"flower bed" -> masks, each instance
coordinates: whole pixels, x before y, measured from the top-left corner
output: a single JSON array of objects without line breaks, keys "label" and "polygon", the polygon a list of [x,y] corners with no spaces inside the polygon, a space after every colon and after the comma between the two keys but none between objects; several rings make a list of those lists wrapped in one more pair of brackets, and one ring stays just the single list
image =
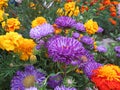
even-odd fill
[{"label": "flower bed", "polygon": [[0,3],[0,57],[0,90],[120,90],[120,54],[120,0],[1,0]]}]

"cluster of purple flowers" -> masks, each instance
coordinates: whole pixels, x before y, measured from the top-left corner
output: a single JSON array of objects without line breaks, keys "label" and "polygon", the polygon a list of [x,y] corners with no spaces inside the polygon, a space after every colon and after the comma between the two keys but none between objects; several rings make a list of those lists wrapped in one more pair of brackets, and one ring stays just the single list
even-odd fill
[{"label": "cluster of purple flowers", "polygon": [[114,49],[116,53],[116,56],[119,57],[120,57],[120,46],[115,46]]},{"label": "cluster of purple flowers", "polygon": [[81,40],[81,42],[87,45],[93,45],[94,41],[91,37],[87,36],[83,36],[80,40]]},{"label": "cluster of purple flowers", "polygon": [[107,48],[105,46],[99,45],[101,46],[97,46],[97,50],[98,52],[103,53],[107,52]]}]

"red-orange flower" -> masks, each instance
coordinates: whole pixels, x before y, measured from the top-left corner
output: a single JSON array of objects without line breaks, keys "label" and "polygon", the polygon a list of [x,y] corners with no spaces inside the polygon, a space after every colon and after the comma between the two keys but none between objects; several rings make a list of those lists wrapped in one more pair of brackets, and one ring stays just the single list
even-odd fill
[{"label": "red-orange flower", "polygon": [[111,12],[110,16],[115,17],[117,15],[116,12]]},{"label": "red-orange flower", "polygon": [[109,22],[110,20],[111,24],[116,25],[117,23],[114,19],[110,18],[109,17]]},{"label": "red-orange flower", "polygon": [[120,68],[118,66],[110,64],[108,64],[103,66],[102,66],[94,70],[93,71],[93,75],[91,76],[91,80],[94,84],[95,82],[96,87],[100,90],[120,90]]}]

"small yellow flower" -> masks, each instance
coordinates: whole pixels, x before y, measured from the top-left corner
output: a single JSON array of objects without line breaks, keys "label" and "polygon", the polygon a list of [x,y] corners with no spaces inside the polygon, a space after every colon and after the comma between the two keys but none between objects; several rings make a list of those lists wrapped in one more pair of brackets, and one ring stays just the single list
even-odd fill
[{"label": "small yellow flower", "polygon": [[75,72],[79,74],[82,74],[84,72],[80,69],[76,69]]},{"label": "small yellow flower", "polygon": [[31,55],[30,58],[30,62],[32,63],[36,63],[37,61],[37,57],[35,55]]},{"label": "small yellow flower", "polygon": [[29,6],[31,7],[31,8],[35,6],[36,5],[32,2],[31,1]]},{"label": "small yellow flower", "polygon": [[2,22],[2,28],[9,32],[10,31],[14,31],[20,29],[20,21],[18,19],[14,18],[10,18],[6,20],[7,21]]},{"label": "small yellow flower", "polygon": [[5,13],[4,10],[0,10],[0,22],[4,20],[6,16],[7,17],[9,15]]},{"label": "small yellow flower", "polygon": [[74,16],[78,16],[80,12],[78,5],[74,11],[74,15],[73,13]]},{"label": "small yellow flower", "polygon": [[69,2],[65,4],[64,7],[65,11],[69,12],[70,11],[74,11],[75,9],[75,7],[76,3],[74,2]]},{"label": "small yellow flower", "polygon": [[68,29],[66,29],[65,32],[65,34],[68,34],[70,30]]},{"label": "small yellow flower", "polygon": [[36,18],[32,21],[32,23],[31,27],[33,28],[37,26],[48,22],[46,20],[44,17],[38,17]]},{"label": "small yellow flower", "polygon": [[95,34],[98,30],[98,26],[97,22],[95,22],[91,19],[87,21],[84,25],[86,29],[86,32],[89,34]]},{"label": "small yellow flower", "polygon": [[58,8],[57,13],[56,11],[57,15],[63,16],[64,14],[64,12],[62,8]]}]

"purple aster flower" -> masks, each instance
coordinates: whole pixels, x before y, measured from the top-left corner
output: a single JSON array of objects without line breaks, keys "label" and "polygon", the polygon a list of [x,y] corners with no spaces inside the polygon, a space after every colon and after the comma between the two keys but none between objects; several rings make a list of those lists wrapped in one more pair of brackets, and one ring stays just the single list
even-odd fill
[{"label": "purple aster flower", "polygon": [[115,39],[118,41],[120,41],[120,37],[119,37]]},{"label": "purple aster flower", "polygon": [[103,65],[94,61],[91,62],[89,62],[83,67],[83,71],[88,78],[90,78],[92,74],[92,72],[93,70],[98,68],[99,67]]},{"label": "purple aster flower", "polygon": [[77,40],[73,38],[68,37],[64,37],[60,36],[62,37],[58,37],[53,40],[50,41],[48,45],[48,53],[51,58],[53,58],[53,59],[56,63],[57,61],[63,63],[70,64],[71,62],[71,61],[79,59],[79,56],[83,54],[85,49],[84,48],[82,44],[83,43],[81,43]]},{"label": "purple aster flower", "polygon": [[117,53],[116,56],[120,58],[120,53]]},{"label": "purple aster flower", "polygon": [[99,27],[97,33],[102,33],[104,31],[102,27]]},{"label": "purple aster flower", "polygon": [[96,48],[98,52],[103,53],[107,52],[107,48],[101,45],[100,46],[96,46],[98,47]]},{"label": "purple aster flower", "polygon": [[59,74],[52,76],[49,77],[48,82],[48,86],[52,88],[55,88],[56,86],[60,86],[62,82],[62,78],[63,79],[61,75]]},{"label": "purple aster flower", "polygon": [[27,88],[24,90],[39,90],[35,87],[29,87],[31,88]]},{"label": "purple aster flower", "polygon": [[45,41],[44,40],[40,40],[36,43],[39,43],[36,45],[36,49],[39,50],[43,44],[44,45],[45,45]]},{"label": "purple aster flower", "polygon": [[48,43],[47,45],[49,57],[53,58],[53,61],[58,62],[64,63],[67,64],[71,64],[71,62],[76,61],[82,62],[82,61],[81,57],[86,56],[84,57],[88,57],[86,53],[87,53],[87,52],[83,46],[82,43],[72,37],[66,37],[60,36],[58,37],[53,39],[47,42]]},{"label": "purple aster flower", "polygon": [[58,17],[55,21],[55,23],[58,27],[65,28],[69,28],[73,27],[76,22],[75,20],[70,17],[64,16],[60,16],[62,17]]},{"label": "purple aster flower", "polygon": [[77,38],[75,39],[79,38],[80,34],[76,32],[75,31],[72,35],[72,37]]},{"label": "purple aster flower", "polygon": [[35,27],[30,30],[30,37],[34,39],[39,39],[43,37],[53,33],[54,31],[54,29],[52,25],[46,23]]},{"label": "purple aster flower", "polygon": [[76,88],[72,87],[59,86],[58,85],[55,89],[54,87],[54,90],[78,90]]},{"label": "purple aster flower", "polygon": [[88,45],[92,45],[94,42],[94,41],[91,37],[87,36],[83,36],[81,39],[81,42]]},{"label": "purple aster flower", "polygon": [[42,84],[45,79],[45,75],[37,70],[31,65],[27,66],[26,66],[24,71],[17,71],[16,74],[11,81],[11,90],[23,90],[34,87],[34,85],[35,83],[39,85],[43,85]]},{"label": "purple aster flower", "polygon": [[85,28],[83,23],[76,23],[74,26],[76,30],[83,32],[85,32]]},{"label": "purple aster flower", "polygon": [[115,46],[114,48],[115,52],[120,53],[120,46]]}]

